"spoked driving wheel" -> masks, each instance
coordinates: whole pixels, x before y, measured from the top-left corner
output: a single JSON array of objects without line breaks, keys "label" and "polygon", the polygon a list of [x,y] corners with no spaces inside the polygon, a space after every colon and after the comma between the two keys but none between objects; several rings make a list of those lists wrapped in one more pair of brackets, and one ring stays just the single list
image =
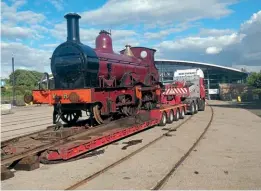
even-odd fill
[{"label": "spoked driving wheel", "polygon": [[98,104],[97,104],[93,106],[93,114],[94,118],[98,124],[103,124],[104,122],[101,116],[101,112]]},{"label": "spoked driving wheel", "polygon": [[129,106],[128,107],[128,112],[129,116],[131,116],[135,115],[138,111],[138,110],[136,106],[131,106],[133,105]]},{"label": "spoked driving wheel", "polygon": [[121,113],[125,115],[126,116],[131,116],[135,114],[136,113],[137,113],[135,105],[128,104],[131,103],[131,98],[129,97],[123,97],[125,98],[120,98],[122,99],[118,102],[122,104],[127,104],[120,107],[120,109]]},{"label": "spoked driving wheel", "polygon": [[61,116],[62,121],[63,121],[68,124],[71,125],[75,124],[81,115],[81,111],[65,111],[67,112],[63,112]]}]

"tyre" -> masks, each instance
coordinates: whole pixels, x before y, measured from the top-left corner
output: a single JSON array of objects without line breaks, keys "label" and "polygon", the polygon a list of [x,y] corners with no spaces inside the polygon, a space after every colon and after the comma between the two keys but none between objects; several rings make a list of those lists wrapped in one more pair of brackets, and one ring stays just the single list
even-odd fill
[{"label": "tyre", "polygon": [[190,111],[191,115],[194,115],[195,111],[195,105],[193,101],[190,105]]},{"label": "tyre", "polygon": [[161,120],[159,124],[159,126],[165,126],[167,122],[167,117],[166,112],[162,112],[162,115]]},{"label": "tyre", "polygon": [[195,109],[195,113],[194,111],[195,114],[198,113],[199,108],[197,100],[195,103],[194,101]]},{"label": "tyre", "polygon": [[172,123],[174,119],[174,115],[173,110],[170,110],[169,115],[167,119],[167,123],[171,124]]},{"label": "tyre", "polygon": [[202,100],[202,111],[205,111],[205,100]]},{"label": "tyre", "polygon": [[205,109],[205,101],[203,100],[199,100],[199,111],[204,111]]},{"label": "tyre", "polygon": [[174,116],[174,121],[178,121],[180,117],[180,112],[178,108],[176,111],[176,114]]},{"label": "tyre", "polygon": [[184,119],[185,117],[185,111],[183,107],[182,107],[180,111],[180,119]]}]

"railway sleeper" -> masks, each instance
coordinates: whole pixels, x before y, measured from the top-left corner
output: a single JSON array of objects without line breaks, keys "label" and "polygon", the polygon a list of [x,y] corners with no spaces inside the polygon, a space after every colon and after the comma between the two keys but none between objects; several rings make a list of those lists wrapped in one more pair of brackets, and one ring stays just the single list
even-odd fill
[{"label": "railway sleeper", "polygon": [[28,156],[20,160],[14,165],[14,169],[16,170],[31,171],[39,168],[40,166],[40,161],[38,156],[34,155],[30,156]]},{"label": "railway sleeper", "polygon": [[14,177],[14,172],[13,172],[8,168],[5,166],[1,166],[1,181],[9,179],[13,177]]}]

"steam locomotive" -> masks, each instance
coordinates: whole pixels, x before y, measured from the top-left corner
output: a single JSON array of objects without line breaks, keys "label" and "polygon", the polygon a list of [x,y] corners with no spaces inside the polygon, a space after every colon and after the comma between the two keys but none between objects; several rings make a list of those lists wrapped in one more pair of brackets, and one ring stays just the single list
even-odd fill
[{"label": "steam locomotive", "polygon": [[32,102],[36,104],[50,104],[54,106],[53,119],[54,124],[61,118],[65,123],[72,124],[76,122],[82,115],[82,111],[85,111],[90,118],[95,120],[99,124],[104,123],[104,120],[116,114],[122,114],[127,116],[132,115],[140,109],[153,109],[160,100],[160,90],[161,84],[159,81],[159,74],[154,62],[154,55],[156,50],[144,47],[132,47],[129,45],[118,54],[113,51],[111,34],[102,29],[96,39],[96,48],[94,49],[80,42],[79,25],[79,20],[81,16],[75,13],[70,13],[64,16],[67,21],[67,41],[61,44],[55,49],[51,58],[51,70],[53,75],[54,85],[54,89],[45,89],[33,90],[32,95],[25,97],[25,103]]}]

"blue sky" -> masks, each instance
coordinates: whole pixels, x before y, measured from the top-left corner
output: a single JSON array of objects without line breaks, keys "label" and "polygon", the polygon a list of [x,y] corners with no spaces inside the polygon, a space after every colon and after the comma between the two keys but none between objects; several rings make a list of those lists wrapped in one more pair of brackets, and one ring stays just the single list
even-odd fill
[{"label": "blue sky", "polygon": [[1,63],[1,76],[5,77],[9,75],[11,70],[11,57],[13,53],[16,61],[16,68],[23,68],[50,72],[50,58],[55,47],[66,40],[66,28],[64,15],[69,12],[76,12],[82,16],[80,23],[80,29],[81,41],[89,46],[94,47],[95,39],[101,29],[112,29],[113,44],[115,52],[123,49],[126,44],[145,46],[157,49],[156,58],[184,60],[207,62],[222,65],[238,68],[245,68],[250,71],[261,69],[261,0],[166,0],[162,1],[154,0],[112,0],[108,1],[102,0],[15,0],[5,0],[1,2],[1,11],[2,15],[1,20],[1,48],[2,52]]}]

